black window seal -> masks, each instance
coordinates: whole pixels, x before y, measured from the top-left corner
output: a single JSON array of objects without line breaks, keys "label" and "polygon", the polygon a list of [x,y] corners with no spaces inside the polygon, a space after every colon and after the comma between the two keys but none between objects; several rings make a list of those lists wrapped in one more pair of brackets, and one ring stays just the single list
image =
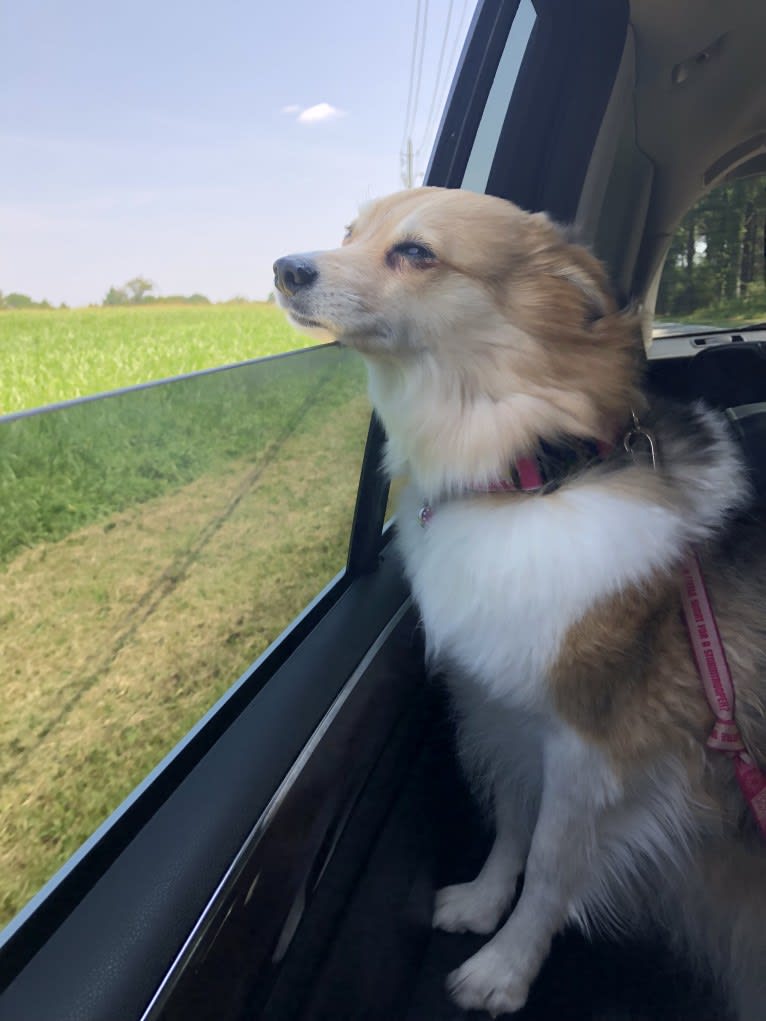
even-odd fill
[{"label": "black window seal", "polygon": [[383,469],[382,460],[386,437],[378,415],[373,412],[370,421],[362,464],[348,552],[347,571],[350,578],[376,570],[384,538],[383,528],[389,490],[389,483]]},{"label": "black window seal", "polygon": [[424,183],[430,186],[460,188],[475,138],[520,0],[481,0],[475,11],[453,81],[426,174]]},{"label": "black window seal", "polygon": [[622,57],[629,24],[629,0],[583,0],[575,5],[569,0],[534,0],[537,17],[524,56],[498,141],[487,184],[487,192],[508,199],[528,210],[546,210],[553,218],[566,223],[574,220],[587,169]]}]

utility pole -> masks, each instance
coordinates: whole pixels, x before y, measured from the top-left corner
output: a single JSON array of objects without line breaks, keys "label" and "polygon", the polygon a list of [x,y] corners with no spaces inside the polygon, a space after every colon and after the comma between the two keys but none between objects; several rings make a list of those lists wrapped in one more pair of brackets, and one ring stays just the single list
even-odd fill
[{"label": "utility pole", "polygon": [[403,183],[408,190],[413,187],[414,183],[413,158],[413,149],[411,137],[407,137],[407,142],[405,156],[405,161],[403,171]]}]

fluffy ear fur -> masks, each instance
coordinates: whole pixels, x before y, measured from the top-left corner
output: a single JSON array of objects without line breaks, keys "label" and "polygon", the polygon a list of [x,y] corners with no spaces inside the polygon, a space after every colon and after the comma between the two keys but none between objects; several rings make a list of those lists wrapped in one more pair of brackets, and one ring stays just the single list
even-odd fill
[{"label": "fluffy ear fur", "polygon": [[553,271],[553,275],[570,283],[579,290],[585,303],[585,321],[595,321],[617,310],[617,303],[613,290],[601,264],[591,253],[580,237],[578,229],[572,224],[562,224],[550,220],[545,213],[533,214],[532,219],[540,221],[543,225],[554,229],[556,236],[556,246],[561,254],[566,253],[566,259]]},{"label": "fluffy ear fur", "polygon": [[603,318],[610,310],[611,303],[606,297],[602,289],[581,267],[572,263],[562,269],[557,275],[566,280],[581,291],[586,304],[586,322],[591,322]]},{"label": "fluffy ear fur", "polygon": [[[555,223],[562,238],[567,244],[592,252],[591,244],[584,235],[580,225],[573,223]],[[610,279],[609,284],[610,290],[618,308],[625,311],[630,303],[628,296],[622,289],[616,286],[614,281]]]}]

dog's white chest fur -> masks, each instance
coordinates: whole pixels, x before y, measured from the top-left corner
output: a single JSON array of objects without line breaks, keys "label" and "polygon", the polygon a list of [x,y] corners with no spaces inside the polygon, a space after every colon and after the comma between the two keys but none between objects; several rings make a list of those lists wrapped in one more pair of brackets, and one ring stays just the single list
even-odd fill
[{"label": "dog's white chest fur", "polygon": [[435,507],[433,517],[424,529],[417,518],[423,500],[413,486],[404,492],[399,507],[399,536],[408,573],[423,619],[430,654],[452,661],[496,695],[530,709],[544,709],[546,672],[555,660],[566,632],[596,601],[642,579],[676,555],[685,535],[678,513],[613,492],[602,480],[580,482],[548,496],[503,495],[453,500]]}]

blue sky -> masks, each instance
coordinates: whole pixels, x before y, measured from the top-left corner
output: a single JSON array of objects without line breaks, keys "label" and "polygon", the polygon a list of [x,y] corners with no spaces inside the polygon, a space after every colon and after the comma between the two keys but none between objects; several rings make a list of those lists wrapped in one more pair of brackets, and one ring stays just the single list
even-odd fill
[{"label": "blue sky", "polygon": [[154,281],[160,294],[202,292],[219,301],[238,295],[263,299],[271,288],[271,263],[285,252],[336,245],[360,202],[400,188],[399,155],[405,120],[416,12],[428,10],[421,86],[413,137],[423,150],[417,166],[423,171],[439,116],[427,124],[448,15],[450,19],[439,96],[443,99],[473,11],[475,0],[387,0],[383,3],[340,0],[275,2],[136,0],[129,4],[87,0],[27,0],[2,6],[0,30],[0,290],[76,305],[100,301],[108,289],[141,273]]}]

